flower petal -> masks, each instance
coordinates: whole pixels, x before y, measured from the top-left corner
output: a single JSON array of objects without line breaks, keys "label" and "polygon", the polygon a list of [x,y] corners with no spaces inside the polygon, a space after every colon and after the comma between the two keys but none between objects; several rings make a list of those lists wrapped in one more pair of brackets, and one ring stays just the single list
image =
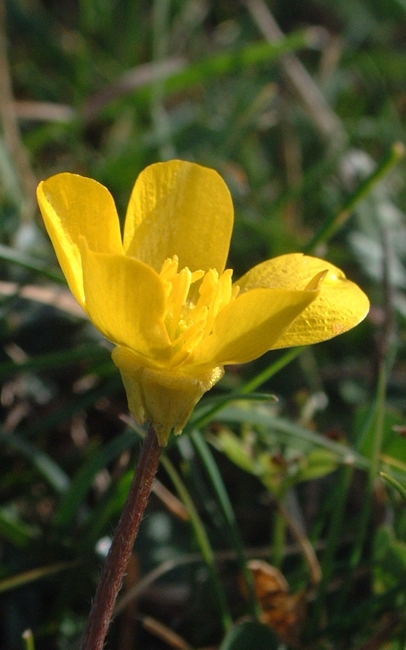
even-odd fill
[{"label": "flower petal", "polygon": [[192,270],[215,268],[222,273],[227,258],[233,223],[233,206],[228,188],[218,173],[213,170],[188,162],[176,160],[149,166],[138,177],[131,196],[126,217],[124,235],[124,246],[126,253],[146,263],[159,272],[164,261],[177,255],[179,259],[179,268],[188,267]]},{"label": "flower petal", "polygon": [[170,343],[163,321],[165,298],[163,285],[158,275],[151,268],[139,261],[119,255],[96,253],[87,248],[85,240],[81,240],[81,250],[83,266],[85,308],[96,328],[108,339],[118,345],[131,349],[142,364],[151,367],[168,356],[171,350]]},{"label": "flower petal", "polygon": [[343,276],[341,271],[329,263],[324,260],[299,253],[294,253],[273,258],[255,266],[236,282],[242,292],[256,288],[273,288],[304,289],[315,276],[322,271],[327,269]]},{"label": "flower petal", "polygon": [[319,292],[314,290],[302,291],[279,289],[267,289],[259,288],[244,293],[228,304],[220,313],[215,321],[212,334],[206,338],[197,346],[188,362],[198,365],[209,364],[215,366],[248,362],[258,357],[275,346],[278,340],[295,319],[311,302],[317,298]]},{"label": "flower petal", "polygon": [[326,340],[349,330],[365,318],[369,309],[369,300],[359,287],[347,279],[342,271],[324,260],[299,254],[292,254],[278,257],[263,263],[253,268],[237,282],[241,291],[246,291],[255,287],[280,287],[304,289],[318,273],[327,270],[328,272],[321,283],[318,297],[294,322],[273,347],[279,348],[312,344]]},{"label": "flower petal", "polygon": [[37,190],[38,203],[49,235],[53,244],[58,260],[72,292],[80,305],[84,308],[84,296],[81,257],[78,243],[80,235],[85,237],[88,245],[92,250],[108,253],[121,253],[122,249],[119,221],[113,199],[106,188],[92,179],[69,173],[60,173],[40,183]]},{"label": "flower petal", "polygon": [[307,345],[327,340],[345,332],[354,327],[365,318],[369,310],[369,300],[357,285],[345,279],[336,278],[335,282],[328,282],[328,275],[321,287],[320,295],[294,322],[277,343],[276,348],[280,348]]}]

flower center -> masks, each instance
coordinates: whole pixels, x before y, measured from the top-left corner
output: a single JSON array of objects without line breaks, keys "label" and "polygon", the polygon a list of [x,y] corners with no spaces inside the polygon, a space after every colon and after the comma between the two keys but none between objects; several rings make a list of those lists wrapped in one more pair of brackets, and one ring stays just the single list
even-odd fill
[{"label": "flower center", "polygon": [[[225,306],[238,295],[239,287],[232,285],[232,270],[229,269],[220,274],[214,269],[210,269],[206,272],[199,270],[192,272],[187,266],[178,271],[179,260],[176,255],[164,261],[160,274],[166,291],[165,324],[172,346],[173,355],[171,362],[173,366],[183,362],[202,339],[211,333],[216,317]],[[197,281],[201,281],[200,286],[191,288]]]}]

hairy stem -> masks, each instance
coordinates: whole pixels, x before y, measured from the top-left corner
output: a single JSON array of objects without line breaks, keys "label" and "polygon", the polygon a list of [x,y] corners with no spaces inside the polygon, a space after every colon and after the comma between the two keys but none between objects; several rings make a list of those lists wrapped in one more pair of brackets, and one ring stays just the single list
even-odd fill
[{"label": "hairy stem", "polygon": [[143,444],[137,466],[127,499],[122,513],[104,566],[91,611],[82,645],[82,650],[102,650],[112,615],[117,595],[121,586],[128,562],[144,511],[147,504],[159,462],[161,450],[154,429],[150,425]]}]

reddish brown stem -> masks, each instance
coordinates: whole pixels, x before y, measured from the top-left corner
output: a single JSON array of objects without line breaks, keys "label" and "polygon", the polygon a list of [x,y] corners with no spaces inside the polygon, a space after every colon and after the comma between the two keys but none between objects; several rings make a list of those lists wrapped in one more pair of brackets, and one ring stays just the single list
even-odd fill
[{"label": "reddish brown stem", "polygon": [[144,440],[133,481],[108,554],[94,600],[82,645],[82,650],[102,650],[112,615],[117,595],[120,589],[140,523],[148,501],[159,461],[161,450],[154,430],[151,425]]}]

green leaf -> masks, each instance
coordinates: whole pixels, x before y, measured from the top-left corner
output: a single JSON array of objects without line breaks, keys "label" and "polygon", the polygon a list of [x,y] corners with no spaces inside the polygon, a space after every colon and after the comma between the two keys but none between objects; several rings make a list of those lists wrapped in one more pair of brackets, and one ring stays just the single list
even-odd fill
[{"label": "green leaf", "polygon": [[78,471],[71,483],[69,490],[66,492],[54,517],[54,524],[58,527],[65,528],[69,526],[77,511],[78,507],[85,497],[92,484],[95,475],[124,451],[134,446],[138,439],[134,431],[125,431],[90,457]]},{"label": "green leaf", "polygon": [[0,444],[6,445],[22,454],[37,470],[42,476],[57,493],[64,493],[68,488],[70,480],[68,476],[48,454],[39,450],[29,443],[16,433],[5,432],[0,430]]},{"label": "green leaf", "polygon": [[249,598],[252,615],[256,618],[259,614],[252,576],[247,567],[243,541],[240,533],[231,502],[228,495],[227,490],[220,472],[208,445],[205,440],[200,431],[195,429],[191,433],[191,438],[209,477],[215,494],[227,525],[231,544],[235,549],[241,572],[246,585]]},{"label": "green leaf", "polygon": [[279,643],[270,628],[260,623],[252,621],[247,621],[238,624],[230,630],[219,649],[222,650],[277,650]]},{"label": "green leaf", "polygon": [[43,566],[9,576],[0,580],[0,593],[15,589],[52,575],[65,571],[74,567],[77,563],[73,561],[71,562],[60,562]]},{"label": "green leaf", "polygon": [[49,267],[49,263],[31,256],[22,251],[20,251],[0,243],[0,260],[11,262],[31,271],[39,273],[59,284],[65,284],[65,280],[60,272],[51,270]]},{"label": "green leaf", "polygon": [[396,488],[399,493],[402,497],[405,502],[406,500],[406,490],[404,486],[399,483],[396,479],[389,475],[384,472],[380,472],[380,475],[389,483],[394,487]]},{"label": "green leaf", "polygon": [[330,450],[322,449],[314,449],[304,456],[299,463],[299,470],[295,477],[295,482],[306,481],[323,477],[335,470],[337,467],[337,463],[336,456]]},{"label": "green leaf", "polygon": [[72,365],[79,360],[83,361],[88,359],[103,360],[109,358],[109,351],[96,343],[91,343],[82,345],[72,349],[58,351],[29,358],[21,362],[7,361],[0,363],[0,377],[8,376],[30,370],[46,370]]},{"label": "green leaf", "polygon": [[288,444],[304,451],[308,451],[315,448],[322,448],[330,451],[336,455],[337,462],[353,466],[366,470],[369,466],[368,459],[348,446],[334,441],[322,435],[286,420],[282,418],[274,417],[272,413],[253,409],[245,409],[238,407],[227,407],[222,409],[218,417],[219,421],[230,422],[250,423],[253,425],[266,428],[274,434],[281,434],[281,438]]},{"label": "green leaf", "polygon": [[27,546],[34,539],[38,536],[38,529],[35,527],[21,520],[17,509],[10,506],[5,506],[0,508],[0,536],[15,546],[22,548]]},{"label": "green leaf", "polygon": [[254,458],[249,455],[243,441],[236,435],[229,430],[224,428],[220,431],[216,437],[216,442],[221,444],[218,445],[223,453],[236,465],[245,471],[255,475],[260,471]]}]

